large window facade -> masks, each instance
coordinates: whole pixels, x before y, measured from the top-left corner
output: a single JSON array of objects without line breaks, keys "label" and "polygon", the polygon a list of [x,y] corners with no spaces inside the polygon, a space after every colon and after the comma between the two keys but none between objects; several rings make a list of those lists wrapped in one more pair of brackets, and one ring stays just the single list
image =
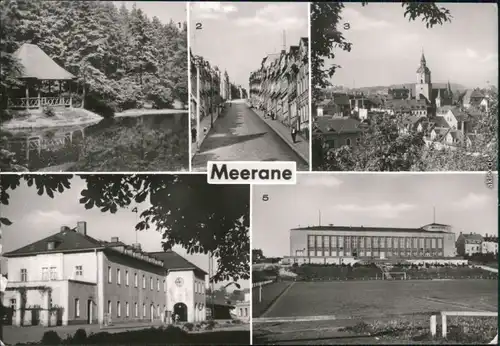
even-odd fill
[{"label": "large window facade", "polygon": [[403,237],[385,236],[367,236],[345,235],[307,235],[307,257],[345,257],[399,257],[403,258],[420,257],[442,257],[444,252],[443,245],[443,238],[438,236],[432,237],[423,237],[407,236]]}]

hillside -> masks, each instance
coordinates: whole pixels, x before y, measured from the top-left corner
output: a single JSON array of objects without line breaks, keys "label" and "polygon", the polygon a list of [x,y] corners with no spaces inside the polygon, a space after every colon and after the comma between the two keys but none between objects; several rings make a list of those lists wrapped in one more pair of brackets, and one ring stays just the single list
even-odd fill
[{"label": "hillside", "polygon": [[[366,94],[386,94],[389,88],[400,88],[404,87],[409,88],[414,88],[415,83],[404,83],[402,84],[394,84],[386,86],[375,86],[354,88],[350,88],[342,86],[333,86],[329,88],[325,89],[326,91],[341,92],[362,92]],[[453,92],[462,92],[468,88],[458,83],[450,83],[451,88]],[[447,83],[433,83],[436,87],[438,85],[441,87],[445,87]]]}]

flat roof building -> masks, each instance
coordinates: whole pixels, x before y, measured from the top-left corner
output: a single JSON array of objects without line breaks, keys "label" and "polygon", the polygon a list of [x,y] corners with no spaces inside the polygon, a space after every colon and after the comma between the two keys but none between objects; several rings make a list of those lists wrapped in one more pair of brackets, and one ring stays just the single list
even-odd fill
[{"label": "flat roof building", "polygon": [[387,259],[392,258],[403,259],[452,257],[456,256],[455,245],[455,235],[452,231],[451,226],[433,223],[417,228],[404,228],[333,226],[316,226],[290,229],[290,253],[289,262],[296,263],[315,263],[334,264],[349,263],[356,259]]}]

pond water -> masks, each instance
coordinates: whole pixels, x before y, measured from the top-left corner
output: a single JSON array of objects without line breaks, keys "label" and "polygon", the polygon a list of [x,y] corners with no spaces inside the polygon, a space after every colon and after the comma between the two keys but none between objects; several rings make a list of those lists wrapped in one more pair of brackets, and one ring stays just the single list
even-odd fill
[{"label": "pond water", "polygon": [[189,145],[188,134],[189,118],[188,113],[172,113],[168,114],[149,114],[137,116],[125,116],[100,120],[95,123],[62,127],[9,131],[2,131],[1,137],[7,137],[6,149],[15,153],[18,163],[26,167],[31,171],[81,171],[85,172],[126,171],[183,171],[188,169],[189,161]]}]

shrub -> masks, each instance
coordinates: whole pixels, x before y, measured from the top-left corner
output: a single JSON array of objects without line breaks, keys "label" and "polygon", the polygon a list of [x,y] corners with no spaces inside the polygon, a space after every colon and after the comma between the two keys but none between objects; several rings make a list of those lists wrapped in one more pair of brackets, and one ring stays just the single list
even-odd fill
[{"label": "shrub", "polygon": [[56,114],[53,108],[51,107],[45,106],[47,107],[44,107],[42,111],[45,116],[50,117],[54,117]]},{"label": "shrub", "polygon": [[85,99],[85,109],[89,110],[98,114],[106,118],[113,117],[115,112],[115,108],[110,104],[94,95],[87,95]]},{"label": "shrub", "polygon": [[43,345],[60,345],[62,341],[56,331],[50,330],[51,331],[46,331],[43,336],[40,343]]},{"label": "shrub", "polygon": [[87,334],[85,329],[79,328],[75,333],[72,339],[72,343],[75,344],[82,344],[86,342],[87,338]]},{"label": "shrub", "polygon": [[189,331],[193,331],[194,327],[193,323],[185,323],[183,327],[185,330]]}]

